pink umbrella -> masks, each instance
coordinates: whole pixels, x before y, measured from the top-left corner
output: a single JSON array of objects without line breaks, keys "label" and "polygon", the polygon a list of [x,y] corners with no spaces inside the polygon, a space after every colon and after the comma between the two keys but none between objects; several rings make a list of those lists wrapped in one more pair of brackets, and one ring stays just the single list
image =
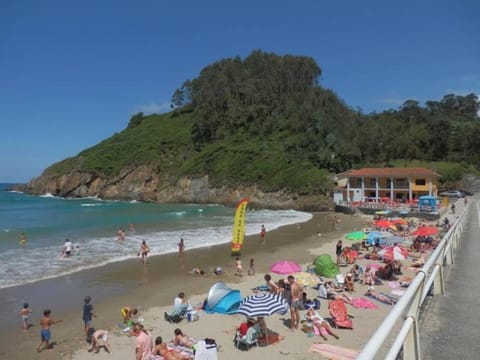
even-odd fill
[{"label": "pink umbrella", "polygon": [[383,256],[383,258],[390,261],[395,260],[406,260],[408,257],[408,250],[401,246],[397,245],[395,246],[390,246],[385,248],[378,252],[378,254]]},{"label": "pink umbrella", "polygon": [[299,272],[303,271],[302,270],[300,265],[294,262],[283,260],[285,261],[280,261],[275,263],[270,266],[270,271],[274,273],[281,274],[289,274]]}]

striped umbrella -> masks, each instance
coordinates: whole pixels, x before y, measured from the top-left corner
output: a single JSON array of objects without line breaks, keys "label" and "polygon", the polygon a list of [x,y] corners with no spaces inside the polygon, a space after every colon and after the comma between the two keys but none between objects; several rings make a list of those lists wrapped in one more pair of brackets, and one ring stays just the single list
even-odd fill
[{"label": "striped umbrella", "polygon": [[281,294],[263,293],[265,294],[255,294],[248,297],[244,298],[237,311],[237,313],[242,314],[248,317],[262,317],[269,316],[275,314],[285,314],[288,310],[288,304]]}]

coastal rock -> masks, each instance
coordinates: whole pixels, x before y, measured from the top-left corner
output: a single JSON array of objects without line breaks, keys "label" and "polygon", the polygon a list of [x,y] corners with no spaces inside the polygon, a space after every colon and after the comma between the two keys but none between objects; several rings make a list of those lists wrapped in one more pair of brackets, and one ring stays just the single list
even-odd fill
[{"label": "coastal rock", "polygon": [[325,211],[334,209],[333,200],[324,195],[303,195],[287,191],[266,192],[254,185],[242,185],[234,187],[224,186],[211,186],[208,175],[197,177],[183,177],[179,179],[175,179],[157,169],[146,166],[139,166],[134,168],[126,169],[117,176],[108,179],[98,174],[79,171],[75,171],[67,175],[56,176],[46,173],[32,180],[25,187],[17,189],[36,195],[49,193],[55,196],[66,197],[97,197],[108,200],[133,200],[145,202],[180,203],[201,203],[205,204],[214,203],[232,207],[236,205],[239,199],[245,197],[250,198],[250,208],[289,209],[294,209],[308,211]]}]

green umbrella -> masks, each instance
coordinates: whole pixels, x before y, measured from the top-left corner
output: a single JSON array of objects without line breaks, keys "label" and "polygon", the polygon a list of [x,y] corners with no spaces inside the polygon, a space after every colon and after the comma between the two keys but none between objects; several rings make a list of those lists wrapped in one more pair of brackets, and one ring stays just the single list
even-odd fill
[{"label": "green umbrella", "polygon": [[357,232],[352,232],[345,235],[345,239],[354,241],[358,240],[362,240],[366,238],[366,233],[362,231],[355,231]]}]

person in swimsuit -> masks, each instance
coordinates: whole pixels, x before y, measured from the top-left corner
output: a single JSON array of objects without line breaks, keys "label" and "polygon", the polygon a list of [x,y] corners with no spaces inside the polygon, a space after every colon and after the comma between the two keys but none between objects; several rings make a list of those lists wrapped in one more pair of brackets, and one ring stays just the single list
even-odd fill
[{"label": "person in swimsuit", "polygon": [[185,249],[185,245],[184,240],[182,237],[177,245],[179,253],[179,257],[182,257]]},{"label": "person in swimsuit", "polygon": [[110,344],[108,342],[108,331],[100,329],[97,329],[92,335],[92,345],[91,349],[87,350],[90,352],[93,351],[98,354],[100,347],[100,340],[104,341],[103,342],[103,345],[110,354],[112,351]]},{"label": "person in swimsuit", "polygon": [[121,308],[121,312],[122,318],[124,323],[126,323],[130,320],[131,320],[132,315],[136,315],[138,312],[138,310],[129,306],[125,306]]},{"label": "person in swimsuit", "polygon": [[50,326],[57,323],[61,322],[63,320],[54,320],[50,318],[51,312],[50,308],[43,311],[44,316],[41,318],[40,322],[40,326],[41,330],[40,331],[41,341],[39,345],[37,347],[37,352],[40,352],[41,346],[45,343],[46,347],[44,347],[48,350],[51,350],[50,343],[51,334],[50,330]]},{"label": "person in swimsuit", "polygon": [[19,238],[19,243],[22,247],[23,246],[25,245],[27,240],[26,241],[26,237],[25,233],[21,233],[20,240]]},{"label": "person in swimsuit", "polygon": [[180,345],[189,348],[193,348],[194,346],[194,341],[186,335],[184,334],[183,333],[181,329],[178,328],[174,330],[175,337],[173,341],[176,346]]},{"label": "person in swimsuit", "polygon": [[23,305],[23,307],[20,311],[20,314],[22,318],[23,330],[25,332],[27,332],[30,326],[29,321],[28,323],[29,315],[32,311],[29,307],[29,305],[26,301]]},{"label": "person in swimsuit", "polygon": [[163,340],[161,336],[160,336],[155,339],[155,345],[153,350],[153,354],[162,356],[165,360],[185,360],[190,359],[189,355],[186,354],[184,355],[172,349],[168,349],[167,345],[163,342]]},{"label": "person in swimsuit", "polygon": [[150,250],[145,240],[143,240],[141,245],[138,251],[137,255],[141,256],[143,264],[146,264],[147,262],[147,256]]},{"label": "person in swimsuit", "polygon": [[236,270],[235,275],[240,277],[243,276],[243,271],[242,262],[240,257],[236,257],[235,264]]},{"label": "person in swimsuit", "polygon": [[270,274],[265,274],[264,278],[266,282],[266,284],[268,288],[270,293],[275,294],[280,292],[284,290],[281,288],[276,284],[274,282],[272,279]]},{"label": "person in swimsuit", "polygon": [[328,322],[321,317],[313,308],[311,308],[307,310],[306,316],[307,320],[311,321],[313,324],[319,331],[320,337],[321,335],[324,340],[327,340],[326,336],[322,333],[322,328],[326,330],[327,333],[333,336],[337,339],[339,339],[338,335],[334,333]]},{"label": "person in swimsuit", "polygon": [[291,319],[290,324],[290,330],[298,329],[300,316],[299,310],[302,308],[302,299],[301,301],[302,293],[301,288],[292,275],[289,275],[287,279],[290,286],[291,297],[290,310]]}]

